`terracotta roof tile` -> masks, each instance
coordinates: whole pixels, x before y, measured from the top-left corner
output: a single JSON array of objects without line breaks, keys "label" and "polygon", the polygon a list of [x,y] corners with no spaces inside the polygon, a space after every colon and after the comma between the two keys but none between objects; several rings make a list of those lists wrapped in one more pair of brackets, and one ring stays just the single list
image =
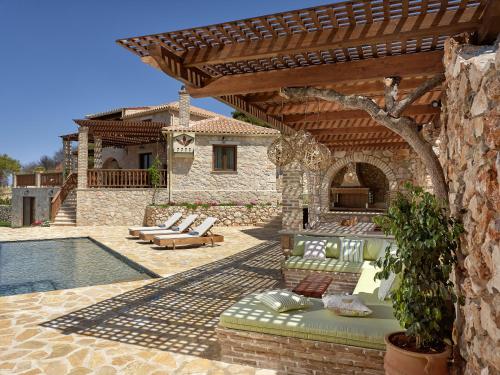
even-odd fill
[{"label": "terracotta roof tile", "polygon": [[218,116],[213,118],[197,121],[191,121],[189,127],[187,128],[177,125],[165,127],[163,131],[174,132],[187,131],[189,132],[211,134],[224,134],[247,135],[278,135],[279,131],[274,129],[256,125],[223,116]]},{"label": "terracotta roof tile", "polygon": [[[167,103],[155,106],[151,106],[143,111],[135,111],[130,114],[126,114],[121,118],[125,119],[147,115],[160,112],[171,110],[179,112],[179,104],[178,100],[173,102]],[[190,114],[195,115],[202,117],[209,118],[219,116],[217,113],[198,107],[191,105],[190,108]]]}]

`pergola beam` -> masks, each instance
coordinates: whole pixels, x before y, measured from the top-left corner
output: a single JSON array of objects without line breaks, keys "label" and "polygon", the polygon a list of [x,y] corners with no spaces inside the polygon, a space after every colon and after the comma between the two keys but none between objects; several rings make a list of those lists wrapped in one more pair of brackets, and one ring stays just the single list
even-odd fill
[{"label": "pergola beam", "polygon": [[402,55],[332,64],[327,64],[302,68],[278,70],[221,77],[201,88],[189,87],[187,89],[191,96],[197,98],[201,97],[244,94],[260,92],[279,91],[282,87],[334,85],[343,83],[352,82],[354,76],[356,82],[364,80],[374,80],[389,76],[409,77],[421,74],[431,75],[444,72],[444,68],[442,63],[443,51],[433,51],[414,54]]},{"label": "pergola beam", "polygon": [[[283,116],[283,121],[286,123],[312,123],[320,121],[331,121],[347,119],[352,119],[371,118],[367,112],[362,110],[341,110],[343,111],[320,112],[316,114],[310,112],[306,115],[302,114],[292,114]],[[435,108],[430,105],[416,105],[408,108],[403,114],[406,115],[438,114],[440,113],[440,108]]]},{"label": "pergola beam", "polygon": [[[210,47],[188,50],[183,57],[184,67],[201,67],[205,65],[211,65],[250,60],[255,60],[299,53],[315,52],[335,49],[352,48],[391,42],[405,42],[410,38],[422,38],[431,35],[451,35],[457,32],[472,31],[476,30],[479,24],[475,22],[455,22],[456,11],[446,11],[442,14],[434,13],[428,13],[424,16],[420,15],[362,24],[353,24],[349,27],[343,27],[312,32],[292,34],[287,36],[261,40],[227,44],[220,47]],[[469,19],[474,15],[474,9],[469,8],[464,11],[464,18]],[[414,26],[418,25],[417,31]]]},{"label": "pergola beam", "polygon": [[345,127],[339,128],[317,129],[308,129],[307,131],[317,136],[341,135],[354,134],[379,133],[384,134],[382,133],[395,134],[384,126],[363,126],[361,127]]}]

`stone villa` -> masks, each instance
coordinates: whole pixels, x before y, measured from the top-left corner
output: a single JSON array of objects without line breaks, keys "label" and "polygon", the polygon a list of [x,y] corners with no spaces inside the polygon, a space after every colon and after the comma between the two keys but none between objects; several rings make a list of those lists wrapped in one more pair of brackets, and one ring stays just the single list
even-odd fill
[{"label": "stone villa", "polygon": [[[203,203],[244,205],[251,202],[275,206],[279,197],[276,187],[276,167],[267,159],[267,148],[280,131],[236,120],[190,105],[189,95],[183,88],[179,94],[179,101],[157,106],[122,108],[86,116],[84,120],[74,120],[79,128],[77,133],[62,136],[65,153],[64,169],[67,178],[62,185],[62,175],[50,179],[45,175],[17,175],[16,187],[13,191],[12,226],[30,225],[35,220],[55,219],[56,224],[99,225],[125,225],[140,224],[144,222],[145,208],[153,202],[153,193],[158,204],[199,202]],[[157,157],[160,165],[161,184],[155,193],[147,170]],[[78,142],[77,152],[72,153],[72,141]]]}]

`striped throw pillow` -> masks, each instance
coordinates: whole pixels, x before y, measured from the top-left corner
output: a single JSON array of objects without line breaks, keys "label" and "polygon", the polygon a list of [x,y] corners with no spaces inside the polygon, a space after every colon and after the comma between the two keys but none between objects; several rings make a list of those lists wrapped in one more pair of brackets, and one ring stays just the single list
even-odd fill
[{"label": "striped throw pillow", "polygon": [[340,256],[339,260],[343,261],[352,262],[358,263],[363,262],[363,252],[365,240],[361,239],[342,238],[341,245],[341,249]]},{"label": "striped throw pillow", "polygon": [[287,290],[272,290],[257,295],[256,298],[259,301],[272,309],[278,312],[283,312],[300,309],[306,308],[312,305],[308,298],[294,293]]}]

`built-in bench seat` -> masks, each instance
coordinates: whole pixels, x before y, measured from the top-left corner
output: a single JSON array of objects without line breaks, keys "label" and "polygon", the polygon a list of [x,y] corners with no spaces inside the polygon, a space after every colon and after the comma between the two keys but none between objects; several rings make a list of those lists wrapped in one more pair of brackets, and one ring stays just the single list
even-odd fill
[{"label": "built-in bench seat", "polygon": [[390,300],[381,301],[377,298],[380,281],[374,281],[375,267],[370,267],[363,270],[354,291],[374,313],[367,317],[347,317],[339,316],[324,308],[321,299],[310,299],[314,305],[306,309],[279,313],[269,308],[257,300],[254,294],[247,296],[223,312],[217,330],[218,338],[221,345],[222,361],[244,364],[256,367],[274,369],[279,375],[290,374],[344,374],[365,375],[384,374],[383,359],[385,352],[384,336],[391,332],[402,330],[394,316]]},{"label": "built-in bench seat", "polygon": [[393,315],[391,303],[366,304],[374,312],[369,317],[358,318],[339,316],[324,308],[321,299],[309,299],[314,304],[305,310],[301,310],[279,313],[267,307],[255,299],[255,295],[250,295],[241,300],[225,311],[220,318],[220,326],[228,328],[312,340],[376,349],[385,349],[384,338],[386,334],[400,329],[399,325]]},{"label": "built-in bench seat", "polygon": [[[352,293],[361,273],[364,268],[374,268],[374,262],[381,255],[388,244],[388,240],[381,238],[364,238],[363,258],[363,262],[348,262],[339,260],[341,249],[341,237],[335,236],[325,236],[321,237],[315,236],[296,235],[294,239],[293,246],[286,255],[282,265],[282,271],[287,288],[292,289],[303,279],[311,273],[326,274],[334,278],[327,291],[329,293]],[[305,243],[310,239],[327,241],[326,254],[326,259],[311,259],[303,258]],[[345,238],[353,238],[346,235]]]}]

